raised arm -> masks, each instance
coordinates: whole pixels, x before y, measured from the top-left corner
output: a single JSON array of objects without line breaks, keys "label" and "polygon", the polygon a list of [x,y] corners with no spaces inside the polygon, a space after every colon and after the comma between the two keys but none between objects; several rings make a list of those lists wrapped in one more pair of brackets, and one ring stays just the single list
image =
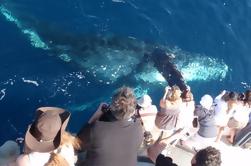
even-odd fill
[{"label": "raised arm", "polygon": [[[170,136],[165,138],[158,138],[156,142],[150,147],[147,150],[147,154],[150,159],[155,163],[159,162],[157,161],[157,157],[158,159],[162,158],[164,163],[174,164],[172,163],[172,159],[168,157],[162,156],[160,156],[162,151],[166,148],[166,146],[170,144],[171,142],[179,137],[179,135],[182,131],[182,129],[180,129],[178,130]],[[163,135],[159,136],[162,137],[162,136]]]},{"label": "raised arm", "polygon": [[168,94],[171,89],[168,85],[165,89],[165,92],[161,100],[160,101],[160,107],[162,108],[166,108],[166,103],[167,105],[166,100],[166,98]]},{"label": "raised arm", "polygon": [[167,96],[171,89],[171,88],[172,87],[169,86],[165,87],[165,92],[162,98],[164,100],[165,100]]},{"label": "raised arm", "polygon": [[102,102],[99,106],[97,110],[96,111],[89,120],[88,123],[91,124],[95,122],[103,115],[102,108],[103,105],[109,105],[106,103]]}]

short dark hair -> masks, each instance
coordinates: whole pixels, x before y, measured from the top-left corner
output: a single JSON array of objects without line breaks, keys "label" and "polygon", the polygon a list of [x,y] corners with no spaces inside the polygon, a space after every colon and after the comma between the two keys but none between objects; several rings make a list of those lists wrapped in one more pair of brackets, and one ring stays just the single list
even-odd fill
[{"label": "short dark hair", "polygon": [[238,99],[238,94],[235,92],[231,91],[229,94],[229,100],[237,101]]},{"label": "short dark hair", "polygon": [[222,162],[221,159],[221,155],[220,151],[215,148],[211,146],[210,146],[206,148],[201,150],[198,152],[197,153],[195,157],[196,161],[196,166],[220,166]]},{"label": "short dark hair", "polygon": [[251,90],[246,90],[245,93],[244,103],[246,104],[247,102],[250,106],[251,104]]},{"label": "short dark hair", "polygon": [[239,93],[238,96],[238,101],[244,101],[245,99],[245,93]]},{"label": "short dark hair", "polygon": [[114,116],[119,120],[130,118],[135,112],[136,106],[136,98],[134,94],[134,92],[131,88],[123,86],[122,88],[118,89],[118,90],[114,95],[112,99],[111,107],[111,111]]},{"label": "short dark hair", "polygon": [[227,102],[230,101],[237,101],[238,99],[238,95],[239,97],[238,93],[232,91],[230,92],[226,92],[222,97],[223,100]]}]

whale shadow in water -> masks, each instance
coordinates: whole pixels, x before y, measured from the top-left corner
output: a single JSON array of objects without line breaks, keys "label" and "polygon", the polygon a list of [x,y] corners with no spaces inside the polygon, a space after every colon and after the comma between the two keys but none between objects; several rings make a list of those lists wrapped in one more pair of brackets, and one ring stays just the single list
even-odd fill
[{"label": "whale shadow in water", "polygon": [[[171,48],[167,46],[150,44],[131,37],[123,37],[112,34],[101,35],[97,34],[78,34],[62,30],[58,27],[47,22],[43,22],[37,18],[24,19],[26,17],[14,16],[15,12],[10,11],[3,4],[0,7],[1,14],[5,17],[7,21],[14,23],[17,27],[30,41],[31,45],[37,48],[45,50],[46,53],[50,55],[56,56],[67,63],[79,69],[83,74],[85,76],[92,79],[92,83],[101,85],[102,84],[111,85],[116,87],[125,84],[125,82],[136,87],[146,83],[147,84],[157,85],[160,81],[154,77],[158,74],[163,76],[170,86],[174,85],[178,85],[181,90],[186,90],[186,85],[185,81],[206,81],[209,79],[221,79],[225,77],[228,70],[225,63],[213,58],[198,54],[193,54],[180,50],[182,49]],[[170,56],[173,53],[175,57]]]}]

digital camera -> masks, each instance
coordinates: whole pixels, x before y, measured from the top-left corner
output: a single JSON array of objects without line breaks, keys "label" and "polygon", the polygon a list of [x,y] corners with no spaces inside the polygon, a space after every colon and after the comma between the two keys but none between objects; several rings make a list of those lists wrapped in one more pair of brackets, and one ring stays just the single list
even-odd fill
[{"label": "digital camera", "polygon": [[107,104],[103,104],[101,108],[101,111],[105,113],[111,111],[110,107],[111,106]]}]

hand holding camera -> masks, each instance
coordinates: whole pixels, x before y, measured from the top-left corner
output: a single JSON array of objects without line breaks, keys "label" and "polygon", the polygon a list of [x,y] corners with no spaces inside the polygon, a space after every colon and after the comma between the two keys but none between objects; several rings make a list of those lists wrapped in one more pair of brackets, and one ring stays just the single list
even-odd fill
[{"label": "hand holding camera", "polygon": [[166,86],[165,89],[166,93],[167,92],[171,91],[171,87],[170,86]]},{"label": "hand holding camera", "polygon": [[109,112],[110,110],[110,105],[106,103],[102,103],[101,110],[103,113]]}]

